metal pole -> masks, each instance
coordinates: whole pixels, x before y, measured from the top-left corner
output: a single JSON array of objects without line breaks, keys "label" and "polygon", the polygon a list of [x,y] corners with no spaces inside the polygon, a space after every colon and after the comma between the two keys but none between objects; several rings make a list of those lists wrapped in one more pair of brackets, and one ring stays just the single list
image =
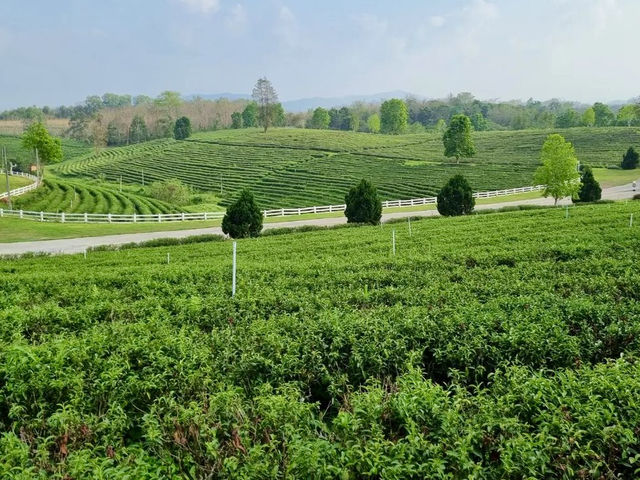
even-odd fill
[{"label": "metal pole", "polygon": [[408,217],[408,221],[409,235],[411,238],[412,234],[412,230],[410,217]]},{"label": "metal pole", "polygon": [[170,253],[167,253],[167,264],[171,263],[170,262]]},{"label": "metal pole", "polygon": [[236,292],[236,260],[237,244],[234,240],[233,245],[233,251],[232,272],[232,297],[234,297]]},{"label": "metal pole", "polygon": [[36,165],[36,175],[38,179],[38,185],[40,185],[43,175],[41,175],[40,168],[40,162],[39,158],[38,149],[36,148],[35,147]]},{"label": "metal pole", "polygon": [[393,254],[395,257],[396,253],[396,245],[395,232],[395,228],[392,232],[392,246]]},{"label": "metal pole", "polygon": [[633,214],[630,214],[630,218],[629,227],[632,227],[633,225]]}]

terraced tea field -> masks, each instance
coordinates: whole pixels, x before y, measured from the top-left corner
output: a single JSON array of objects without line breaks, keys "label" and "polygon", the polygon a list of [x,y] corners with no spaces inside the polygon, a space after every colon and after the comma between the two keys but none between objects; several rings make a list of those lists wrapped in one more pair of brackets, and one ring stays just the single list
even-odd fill
[{"label": "terraced tea field", "polygon": [[101,214],[144,214],[173,213],[179,211],[174,207],[157,200],[127,192],[121,192],[104,186],[94,185],[88,182],[70,182],[45,179],[44,185],[33,192],[14,198],[14,209],[33,211],[76,213],[83,213],[87,212]]},{"label": "terraced tea field", "polygon": [[[562,208],[414,221],[411,237],[406,223],[268,236],[238,242],[238,292],[230,298],[231,244],[224,241],[113,251],[95,251],[87,255],[3,259],[0,269],[0,478],[308,478],[312,479],[533,478],[638,478],[640,454],[640,272],[640,225],[628,226],[631,213],[640,219],[640,202],[573,207],[567,219]],[[396,232],[397,255],[391,255],[392,228]]]},{"label": "terraced tea field", "polygon": [[[390,136],[331,131],[276,129],[265,135],[257,130],[230,130],[197,134],[186,141],[163,140],[111,150],[66,162],[53,168],[57,175],[77,178],[102,176],[112,181],[122,180],[132,184],[141,184],[143,176],[146,182],[170,178],[178,178],[198,190],[216,192],[226,206],[240,188],[248,186],[252,189],[263,208],[294,207],[342,203],[346,190],[362,177],[370,178],[377,186],[384,200],[434,196],[449,177],[458,173],[465,175],[476,191],[501,189],[529,185],[538,162],[540,149],[548,131],[502,132],[479,132],[474,135],[479,155],[472,159],[455,164],[443,157],[440,135],[433,134]],[[583,163],[610,165],[618,163],[620,154],[631,144],[640,144],[640,131],[636,129],[615,128],[611,129],[574,129],[561,132],[574,142]]]}]

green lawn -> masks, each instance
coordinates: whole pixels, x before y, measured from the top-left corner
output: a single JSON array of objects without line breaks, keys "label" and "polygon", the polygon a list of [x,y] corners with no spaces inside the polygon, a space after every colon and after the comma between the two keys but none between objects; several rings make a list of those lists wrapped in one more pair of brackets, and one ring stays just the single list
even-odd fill
[{"label": "green lawn", "polygon": [[626,184],[640,180],[640,169],[629,170],[597,168],[593,170],[594,176],[603,189]]},{"label": "green lawn", "polygon": [[[13,190],[33,183],[33,180],[24,177],[16,176],[9,176],[9,190]],[[7,191],[6,186],[6,178],[5,174],[0,174],[0,193],[4,193]]]}]

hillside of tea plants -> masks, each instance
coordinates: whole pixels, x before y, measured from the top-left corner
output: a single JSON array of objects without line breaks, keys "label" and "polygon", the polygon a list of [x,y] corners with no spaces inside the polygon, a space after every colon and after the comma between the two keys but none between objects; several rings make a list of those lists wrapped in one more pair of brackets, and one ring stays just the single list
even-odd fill
[{"label": "hillside of tea plants", "polygon": [[125,191],[121,192],[111,186],[98,183],[73,181],[62,181],[54,179],[45,179],[42,186],[32,192],[16,197],[14,204],[14,209],[33,211],[76,213],[119,214],[143,214],[176,213],[179,209],[161,201],[142,195]]},{"label": "hillside of tea plants", "polygon": [[[67,178],[100,178],[140,185],[144,176],[147,182],[172,178],[178,178],[198,191],[214,193],[220,197],[222,205],[227,205],[242,187],[250,187],[263,208],[299,207],[342,203],[349,187],[365,176],[376,184],[383,200],[405,199],[436,195],[444,183],[454,174],[463,174],[477,192],[531,185],[534,170],[539,164],[540,149],[550,131],[542,130],[475,132],[474,137],[478,155],[458,164],[444,157],[441,136],[435,132],[409,135],[375,135],[350,132],[292,129],[275,129],[265,134],[258,130],[244,129],[199,133],[184,141],[160,140],[88,154],[52,167],[52,172]],[[576,128],[558,131],[575,145],[577,154],[582,163],[597,166],[619,165],[622,153],[631,145],[640,145],[640,128]]]},{"label": "hillside of tea plants", "polygon": [[[0,478],[118,479],[299,478],[321,479],[526,478],[637,478],[640,473],[640,224],[630,225],[630,214],[640,220],[640,202],[578,206],[568,209],[546,209],[413,221],[394,224],[291,233],[281,232],[238,242],[238,291],[231,299],[231,242],[221,241],[139,248],[90,252],[86,255],[0,259]],[[392,229],[397,239],[396,256],[391,253]]]}]

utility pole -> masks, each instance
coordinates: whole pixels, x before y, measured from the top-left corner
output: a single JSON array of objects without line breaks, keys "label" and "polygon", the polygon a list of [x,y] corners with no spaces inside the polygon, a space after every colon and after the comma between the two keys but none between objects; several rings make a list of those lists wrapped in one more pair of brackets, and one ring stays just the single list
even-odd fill
[{"label": "utility pole", "polygon": [[10,189],[8,164],[6,152],[6,148],[3,146],[2,150],[2,154],[4,162],[4,168],[5,170],[6,182],[7,198],[8,202],[9,210],[12,210],[12,205]]}]

